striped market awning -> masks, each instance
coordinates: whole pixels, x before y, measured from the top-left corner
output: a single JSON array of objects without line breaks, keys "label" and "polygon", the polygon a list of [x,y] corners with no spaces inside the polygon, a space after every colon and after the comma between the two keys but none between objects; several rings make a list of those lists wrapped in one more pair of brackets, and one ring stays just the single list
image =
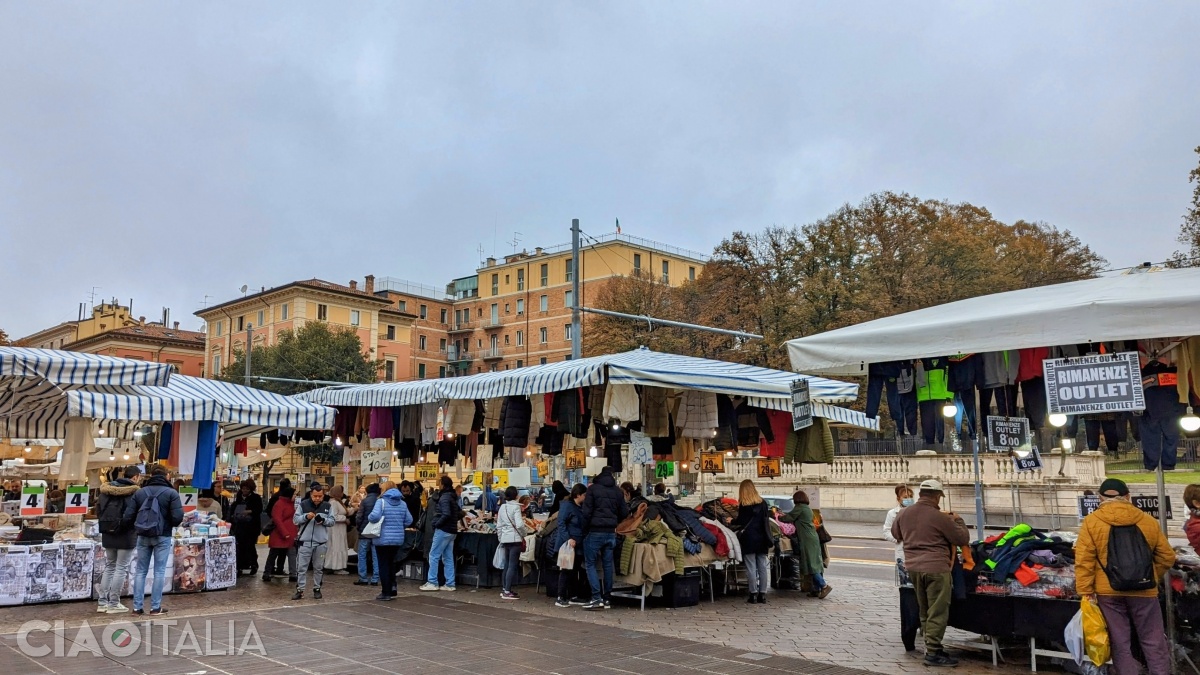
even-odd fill
[{"label": "striped market awning", "polygon": [[132,385],[167,386],[173,371],[171,365],[68,351],[10,347],[0,347],[0,389],[9,378],[21,380],[40,380],[59,386],[121,386]]}]

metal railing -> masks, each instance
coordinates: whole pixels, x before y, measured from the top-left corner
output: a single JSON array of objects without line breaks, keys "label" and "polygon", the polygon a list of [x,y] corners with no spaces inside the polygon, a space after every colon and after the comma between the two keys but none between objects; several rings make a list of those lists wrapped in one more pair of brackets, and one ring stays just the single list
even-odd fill
[{"label": "metal railing", "polygon": [[485,360],[503,359],[503,349],[499,347],[492,347],[483,350],[480,354],[481,358]]}]

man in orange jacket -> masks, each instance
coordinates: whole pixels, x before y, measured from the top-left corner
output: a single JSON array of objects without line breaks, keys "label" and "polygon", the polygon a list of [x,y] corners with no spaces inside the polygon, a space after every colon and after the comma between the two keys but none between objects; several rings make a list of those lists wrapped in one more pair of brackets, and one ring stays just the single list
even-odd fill
[{"label": "man in orange jacket", "polygon": [[1157,595],[1157,587],[1141,590],[1115,591],[1105,570],[1109,560],[1109,539],[1112,528],[1133,525],[1143,534],[1153,560],[1154,578],[1159,581],[1175,561],[1175,554],[1156,520],[1132,505],[1127,485],[1121,480],[1108,478],[1099,487],[1100,506],[1083,520],[1075,547],[1077,592],[1082,596],[1097,601],[1107,624],[1116,675],[1137,675],[1140,667],[1131,652],[1131,634],[1135,629],[1150,673],[1171,673],[1170,655]]}]

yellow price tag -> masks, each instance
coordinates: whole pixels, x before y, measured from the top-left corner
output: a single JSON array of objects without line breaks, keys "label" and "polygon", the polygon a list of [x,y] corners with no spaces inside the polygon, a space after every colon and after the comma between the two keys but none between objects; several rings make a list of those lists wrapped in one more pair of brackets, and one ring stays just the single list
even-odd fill
[{"label": "yellow price tag", "polygon": [[430,480],[434,480],[438,477],[439,471],[439,465],[432,463],[420,463],[415,466],[416,474],[416,479],[421,481]]},{"label": "yellow price tag", "polygon": [[700,454],[700,467],[702,473],[722,473],[726,470],[724,466],[725,456],[723,452],[704,452]]},{"label": "yellow price tag", "polygon": [[757,476],[760,478],[775,478],[781,475],[780,461],[779,458],[759,458],[757,461]]},{"label": "yellow price tag", "polygon": [[586,467],[586,457],[584,449],[573,449],[565,451],[565,469],[582,469]]}]

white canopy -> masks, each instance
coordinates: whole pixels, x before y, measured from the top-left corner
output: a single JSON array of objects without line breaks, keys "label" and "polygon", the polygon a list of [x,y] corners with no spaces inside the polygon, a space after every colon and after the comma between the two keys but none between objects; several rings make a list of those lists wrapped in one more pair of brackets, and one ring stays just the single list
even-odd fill
[{"label": "white canopy", "polygon": [[1200,268],[1136,270],[1080,281],[982,296],[880,319],[789,341],[787,347],[792,367],[798,371],[840,375],[863,375],[869,363],[971,353],[1095,342],[1200,335]]}]

